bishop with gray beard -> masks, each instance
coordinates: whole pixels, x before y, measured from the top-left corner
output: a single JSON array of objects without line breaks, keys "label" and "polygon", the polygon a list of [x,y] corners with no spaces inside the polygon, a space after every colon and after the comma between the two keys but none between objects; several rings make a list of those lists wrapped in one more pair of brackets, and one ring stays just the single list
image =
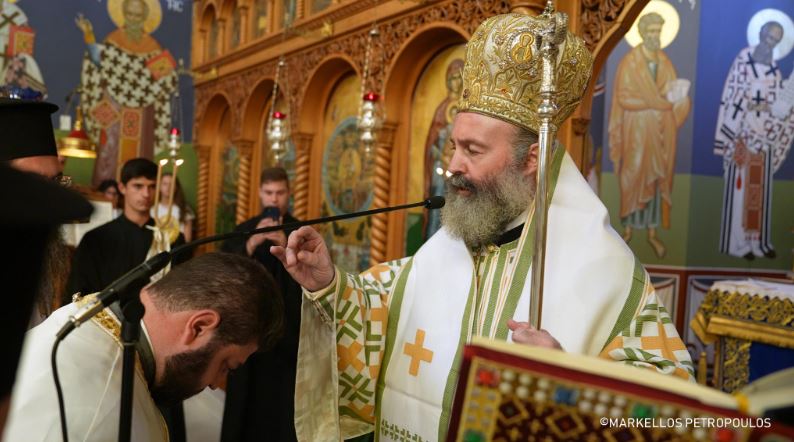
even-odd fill
[{"label": "bishop with gray beard", "polygon": [[[529,148],[537,142],[537,137],[528,130],[517,128],[515,143],[512,161],[501,173],[496,173],[479,182],[475,182],[459,174],[453,174],[446,180],[445,193],[446,204],[441,210],[442,223],[454,237],[462,239],[467,246],[474,250],[495,243],[511,222],[515,220],[527,209],[534,198],[536,186],[536,175],[524,176],[522,169],[529,156]],[[468,195],[461,195],[457,191],[461,189],[469,190]]]}]

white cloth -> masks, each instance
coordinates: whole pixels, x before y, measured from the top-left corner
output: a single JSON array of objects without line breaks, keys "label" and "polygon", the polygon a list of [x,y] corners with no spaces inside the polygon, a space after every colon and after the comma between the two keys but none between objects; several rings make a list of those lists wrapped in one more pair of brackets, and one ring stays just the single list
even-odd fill
[{"label": "white cloth", "polygon": [[121,212],[113,208],[112,203],[108,201],[91,200],[93,211],[90,218],[87,222],[79,222],[69,223],[61,225],[61,230],[63,237],[65,243],[70,246],[77,247],[85,234],[90,231],[116,218]]},{"label": "white cloth", "polygon": [[[122,366],[122,347],[109,329],[92,320],[77,328],[62,342],[57,355],[58,367],[63,393],[70,441],[114,441],[118,436]],[[61,441],[61,434],[59,412],[56,392],[53,381],[50,357],[55,334],[79,307],[74,302],[59,309],[42,323],[27,333],[3,439],[8,442],[27,441]],[[140,367],[135,373],[131,440],[136,441],[155,442],[168,440],[165,422],[150,395]]]},{"label": "white cloth", "polygon": [[[171,209],[171,218],[178,221],[180,232],[185,234],[186,222],[194,220],[195,216],[189,207],[183,223],[181,220],[181,211],[178,205],[173,205]],[[160,203],[157,207],[153,207],[150,211],[152,216],[156,218],[165,219],[168,214],[168,204]]]},{"label": "white cloth", "polygon": [[776,297],[781,299],[794,301],[794,284],[790,283],[781,283],[752,279],[734,280],[717,281],[712,285],[711,290],[717,290],[721,292],[738,292],[744,294],[766,296],[770,298]]},{"label": "white cloth", "polygon": [[219,389],[215,390],[206,387],[201,393],[188,399],[183,402],[183,408],[185,417],[186,437],[186,442],[216,442],[220,441],[225,401],[225,392]]},{"label": "white cloth", "polygon": [[[606,209],[593,193],[566,153],[555,189],[549,215],[542,327],[558,340],[566,351],[595,356],[604,348],[631,289],[635,258],[624,242],[610,226]],[[458,342],[463,331],[461,327],[474,269],[472,258],[462,241],[451,237],[444,227],[417,252],[404,292],[394,346],[385,376],[385,386],[381,401],[381,421],[412,432],[425,440],[436,440],[439,435],[439,423],[449,374],[456,369],[455,359],[459,346],[449,344]],[[421,376],[408,376],[412,359],[401,350],[415,341],[417,330],[424,330],[423,346],[433,351],[432,363],[421,368]],[[528,321],[531,277],[527,277],[513,319],[520,321]],[[393,440],[381,432],[379,440]],[[581,253],[584,243],[588,246],[589,253]],[[501,318],[502,312],[493,312],[493,318]],[[492,328],[489,337],[494,340],[496,328]],[[506,339],[511,342],[512,331]]]}]

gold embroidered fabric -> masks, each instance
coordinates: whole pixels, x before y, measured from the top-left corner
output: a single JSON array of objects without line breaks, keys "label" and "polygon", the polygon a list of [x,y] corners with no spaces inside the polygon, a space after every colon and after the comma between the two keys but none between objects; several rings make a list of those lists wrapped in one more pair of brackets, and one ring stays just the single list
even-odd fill
[{"label": "gold embroidered fabric", "polygon": [[712,289],[706,295],[690,325],[693,331],[706,345],[715,344],[715,385],[724,391],[731,392],[739,390],[749,382],[750,372],[750,347],[755,342],[762,343],[790,349],[794,348],[794,303],[789,299],[731,291]]},{"label": "gold embroidered fabric", "polygon": [[[466,61],[463,73],[463,90],[459,111],[480,113],[516,124],[537,133],[540,123],[538,109],[541,99],[540,94],[542,63],[540,55],[539,41],[536,37],[541,30],[541,19],[520,14],[505,14],[492,17],[483,22],[473,35],[467,46]],[[593,58],[582,39],[566,31],[566,37],[560,50],[556,67],[558,111],[552,122],[558,126],[570,115],[579,103],[592,73]]]},{"label": "gold embroidered fabric", "polygon": [[693,330],[704,343],[710,344],[716,341],[719,335],[760,342],[786,348],[794,348],[794,303],[789,299],[715,290],[710,290],[706,295],[695,317],[690,324]]}]

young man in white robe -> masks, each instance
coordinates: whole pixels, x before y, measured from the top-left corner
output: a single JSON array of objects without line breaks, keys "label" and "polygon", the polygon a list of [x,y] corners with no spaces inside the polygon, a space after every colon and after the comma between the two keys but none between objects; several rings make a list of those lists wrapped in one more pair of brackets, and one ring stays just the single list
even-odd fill
[{"label": "young man in white robe", "polygon": [[[597,356],[691,380],[693,370],[691,359],[664,307],[659,303],[646,272],[608,221],[608,213],[561,145],[556,146],[550,166],[551,195],[542,319],[543,330],[532,330],[527,323],[535,224],[531,203],[536,180],[540,57],[534,51],[532,30],[536,19],[516,13],[489,18],[479,27],[468,44],[463,77],[463,92],[449,142],[453,152],[442,217],[443,228],[426,242],[415,256],[378,265],[360,275],[346,274],[335,268],[320,234],[306,226],[291,234],[286,247],[271,248],[305,290],[296,392],[296,429],[299,441],[341,440],[375,430],[376,440],[445,440],[463,347],[475,335]],[[573,111],[585,90],[593,61],[582,40],[568,33],[557,66],[559,112],[553,122],[558,125]]]},{"label": "young man in white robe", "polygon": [[[224,384],[228,371],[240,366],[258,348],[269,346],[281,332],[282,298],[270,275],[258,264],[246,258],[224,253],[209,253],[176,267],[161,279],[140,291],[141,301],[145,308],[135,370],[131,440],[152,442],[168,440],[167,428],[158,406],[168,406],[196,395],[207,387],[215,388]],[[58,368],[63,392],[68,433],[71,440],[111,441],[118,438],[122,363],[122,346],[120,342],[120,312],[114,304],[83,324],[64,339],[58,351]],[[90,296],[61,308],[27,334],[3,440],[61,441],[61,430],[58,405],[49,358],[56,333]],[[220,420],[220,416],[204,416],[204,421]],[[219,427],[215,440],[221,436]]]}]

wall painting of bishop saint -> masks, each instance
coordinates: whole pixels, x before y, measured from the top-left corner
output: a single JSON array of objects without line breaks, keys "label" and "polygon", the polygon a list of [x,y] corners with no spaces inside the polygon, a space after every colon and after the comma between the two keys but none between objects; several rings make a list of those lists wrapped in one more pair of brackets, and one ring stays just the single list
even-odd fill
[{"label": "wall painting of bishop saint", "polygon": [[788,14],[776,9],[763,9],[752,16],[747,27],[747,46],[739,50],[727,74],[721,98],[714,142],[714,153],[722,158],[724,173],[724,186],[719,249],[722,253],[751,260],[757,257],[775,258],[776,253],[771,241],[772,178],[783,163],[794,139],[794,79],[790,74],[786,80],[776,62],[788,55],[794,45],[794,24]]},{"label": "wall painting of bishop saint", "polygon": [[84,57],[81,75],[81,105],[87,129],[98,146],[92,185],[97,185],[104,179],[115,178],[119,169],[127,160],[137,157],[151,158],[167,145],[168,132],[171,124],[171,97],[177,86],[176,62],[168,50],[163,48],[150,34],[161,24],[162,12],[159,0],[107,0],[108,14],[117,28],[106,36],[102,43],[97,42],[91,22],[79,13],[75,20],[77,27],[82,31],[87,48]]}]

